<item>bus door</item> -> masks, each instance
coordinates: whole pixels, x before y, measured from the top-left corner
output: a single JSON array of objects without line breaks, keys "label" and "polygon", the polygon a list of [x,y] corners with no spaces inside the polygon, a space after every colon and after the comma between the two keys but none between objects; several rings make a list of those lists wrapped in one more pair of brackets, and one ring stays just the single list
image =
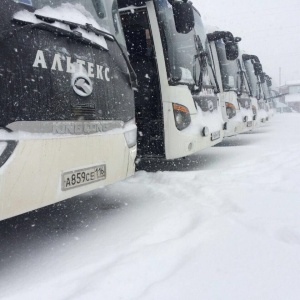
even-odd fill
[{"label": "bus door", "polygon": [[157,64],[156,57],[150,23],[146,7],[137,8],[133,13],[129,10],[120,11],[127,47],[129,54],[130,61],[137,75],[138,83],[138,87],[135,93],[136,120],[138,128],[138,157],[164,157],[164,131],[161,94],[158,69]]}]

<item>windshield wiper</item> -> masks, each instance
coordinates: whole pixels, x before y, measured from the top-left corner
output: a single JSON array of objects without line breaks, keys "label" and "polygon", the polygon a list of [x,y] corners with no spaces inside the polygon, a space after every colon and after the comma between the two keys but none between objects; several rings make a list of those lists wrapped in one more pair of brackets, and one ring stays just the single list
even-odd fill
[{"label": "windshield wiper", "polygon": [[96,34],[96,35],[100,35],[105,37],[113,41],[114,41],[114,36],[111,34],[105,31],[103,31],[92,26],[94,25],[90,24],[87,24],[89,23],[83,24],[77,23],[61,19],[53,18],[54,17],[49,17],[37,14],[34,14],[36,18],[45,22],[49,23],[53,23],[58,22],[69,26],[71,30],[78,28],[82,29],[88,32],[92,32]]},{"label": "windshield wiper", "polygon": [[249,94],[246,87],[246,80],[249,85],[249,83],[247,79],[246,73],[242,68],[242,66],[240,60],[238,60],[239,71],[238,71],[241,81],[240,86],[238,90],[238,95],[242,95],[243,93],[243,89],[245,86],[245,92]]},{"label": "windshield wiper", "polygon": [[87,38],[83,37],[81,32],[75,31],[71,31],[55,26],[54,26],[50,23],[46,22],[40,23],[32,23],[32,22],[14,18],[13,21],[21,25],[23,25],[23,27],[16,29],[13,30],[8,33],[10,36],[10,32],[16,32],[27,29],[36,28],[49,31],[52,32],[59,33],[65,36],[79,40],[88,44],[90,44],[102,50],[107,51],[108,51],[106,48],[99,44]]},{"label": "windshield wiper", "polygon": [[201,92],[203,85],[203,81],[204,73],[207,68],[207,58],[208,54],[204,49],[201,41],[199,35],[195,35],[194,37],[196,52],[198,53],[193,57],[199,62],[200,70],[199,78],[197,80],[196,75],[196,70],[194,67],[193,75],[195,83],[195,85],[198,85]]},{"label": "windshield wiper", "polygon": [[239,77],[241,82],[240,83],[237,89],[237,95],[240,96],[243,94],[244,81],[243,72],[244,71],[240,70],[238,71],[238,75]]}]

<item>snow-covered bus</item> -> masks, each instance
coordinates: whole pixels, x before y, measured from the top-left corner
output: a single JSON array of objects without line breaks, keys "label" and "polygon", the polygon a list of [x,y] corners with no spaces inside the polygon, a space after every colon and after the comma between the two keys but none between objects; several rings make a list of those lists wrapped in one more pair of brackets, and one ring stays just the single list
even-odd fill
[{"label": "snow-covered bus", "polygon": [[265,84],[263,84],[263,88],[265,97],[265,101],[266,101],[269,107],[269,118],[274,116],[276,112],[276,102],[274,101],[274,97],[271,89],[272,87],[272,79],[268,74],[264,73],[264,76]]},{"label": "snow-covered bus", "polygon": [[[232,33],[227,31],[219,31],[214,27],[208,26],[208,32],[209,48],[213,59],[215,71],[216,72],[220,90],[220,99],[223,110],[223,117],[226,122],[226,127],[225,136],[227,137],[251,130],[253,127],[253,113],[251,100],[248,86],[244,71],[238,58],[239,52],[237,43],[242,39],[238,37],[234,37]],[[228,49],[232,48],[235,49],[235,55],[228,55]]]},{"label": "snow-covered bus", "polygon": [[245,68],[247,77],[250,84],[251,93],[252,97],[256,98],[258,106],[257,117],[256,116],[257,122],[256,126],[260,126],[263,122],[264,124],[268,119],[268,108],[264,100],[264,95],[261,82],[262,66],[259,59],[256,55],[252,55],[244,53],[242,56],[242,58]]},{"label": "snow-covered bus", "polygon": [[136,80],[135,74],[127,58],[126,48],[116,0],[2,0],[0,14],[0,38],[1,42],[0,65],[0,220],[16,215],[122,180],[134,173],[136,152],[136,132],[133,88]]},{"label": "snow-covered bus", "polygon": [[264,104],[262,90],[259,78],[259,75],[262,70],[262,67],[259,61],[256,62],[257,57],[253,55],[250,55],[243,51],[239,57],[240,63],[243,67],[245,71],[247,83],[248,82],[252,104],[253,116],[253,127],[258,127],[266,121],[267,114],[264,108]]},{"label": "snow-covered bus", "polygon": [[187,156],[222,141],[224,124],[217,95],[218,89],[211,65],[210,58],[206,50],[207,38],[199,12],[188,2],[182,1],[152,0],[148,1],[118,0],[119,8],[130,60],[138,78],[138,89],[135,94],[136,116],[138,131],[138,155],[142,158],[150,158],[173,159]]}]

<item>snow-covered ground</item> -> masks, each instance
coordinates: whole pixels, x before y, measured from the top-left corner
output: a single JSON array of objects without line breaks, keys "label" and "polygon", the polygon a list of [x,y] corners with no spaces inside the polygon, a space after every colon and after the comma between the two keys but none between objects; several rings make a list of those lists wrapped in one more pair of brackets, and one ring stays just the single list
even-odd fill
[{"label": "snow-covered ground", "polygon": [[218,300],[300,300],[300,147],[300,114],[282,114],[276,116],[264,126],[252,132],[227,139],[219,146],[203,151],[198,155],[181,161],[178,172],[171,164],[164,166],[167,171],[151,172],[139,171],[134,177],[110,187],[14,218],[0,222],[0,299],[89,299]]}]

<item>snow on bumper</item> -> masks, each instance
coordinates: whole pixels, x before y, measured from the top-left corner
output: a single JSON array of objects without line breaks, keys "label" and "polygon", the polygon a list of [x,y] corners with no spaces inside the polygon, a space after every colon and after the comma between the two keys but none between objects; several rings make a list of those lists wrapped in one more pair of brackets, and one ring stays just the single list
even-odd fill
[{"label": "snow on bumper", "polygon": [[[134,163],[136,155],[136,145],[129,148],[124,133],[127,131],[112,131],[111,133],[73,136],[64,136],[50,137],[42,136],[39,138],[32,136],[21,137],[15,149],[9,158],[0,169],[0,220],[7,218],[38,208],[81,194],[94,189],[99,188],[123,179],[134,174],[135,167]],[[83,173],[88,172],[84,179],[74,178],[70,177],[70,180],[75,180],[73,188],[65,189],[63,183],[65,174],[72,173],[76,174],[78,170]],[[95,181],[96,175],[89,171],[99,166],[105,167],[105,173]],[[77,186],[75,181],[90,179],[90,182]]]}]

